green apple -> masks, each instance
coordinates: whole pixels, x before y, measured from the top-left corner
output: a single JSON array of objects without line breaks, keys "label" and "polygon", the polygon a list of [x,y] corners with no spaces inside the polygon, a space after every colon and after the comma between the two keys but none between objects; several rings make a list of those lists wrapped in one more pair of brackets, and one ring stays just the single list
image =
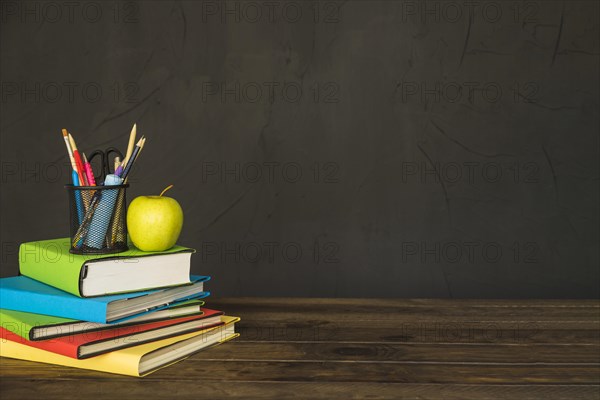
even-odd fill
[{"label": "green apple", "polygon": [[174,246],[180,234],[183,224],[183,212],[181,207],[175,199],[163,196],[164,193],[174,185],[170,185],[159,196],[140,196],[135,198],[130,204],[127,211],[127,228],[131,240],[136,247],[143,251],[164,251]]}]

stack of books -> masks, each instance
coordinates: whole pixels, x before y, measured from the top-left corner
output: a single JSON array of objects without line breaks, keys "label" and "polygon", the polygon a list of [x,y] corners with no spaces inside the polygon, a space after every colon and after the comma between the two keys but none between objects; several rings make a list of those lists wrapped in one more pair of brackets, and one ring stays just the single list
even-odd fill
[{"label": "stack of books", "polygon": [[189,275],[193,249],[177,246],[163,252],[144,252],[132,247],[127,252],[101,255],[77,255],[69,253],[70,240],[66,238],[21,244],[19,251],[19,276],[0,279],[0,356],[134,376],[143,376],[181,360],[201,350],[227,341],[237,336],[233,327],[240,318],[227,316],[221,311],[205,308],[203,299],[209,295],[204,286],[210,277]]}]

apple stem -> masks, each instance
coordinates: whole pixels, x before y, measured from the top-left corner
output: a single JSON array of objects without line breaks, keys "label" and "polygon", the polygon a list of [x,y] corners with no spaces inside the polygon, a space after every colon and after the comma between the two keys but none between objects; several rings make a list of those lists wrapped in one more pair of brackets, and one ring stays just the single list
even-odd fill
[{"label": "apple stem", "polygon": [[167,187],[160,193],[159,197],[163,196],[163,194],[174,186],[172,183],[171,185],[170,185]]}]

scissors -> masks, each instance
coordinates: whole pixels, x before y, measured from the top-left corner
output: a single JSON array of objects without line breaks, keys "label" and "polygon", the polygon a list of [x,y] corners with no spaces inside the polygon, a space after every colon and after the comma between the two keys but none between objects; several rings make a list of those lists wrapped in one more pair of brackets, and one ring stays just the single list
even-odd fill
[{"label": "scissors", "polygon": [[107,175],[114,173],[114,168],[111,167],[115,164],[110,161],[110,153],[114,154],[114,157],[119,157],[122,162],[123,158],[123,155],[117,148],[113,147],[108,147],[105,151],[97,150],[91,153],[87,161],[91,164],[93,159],[98,156],[100,159],[100,175],[94,175],[94,179],[98,182],[104,182]]}]

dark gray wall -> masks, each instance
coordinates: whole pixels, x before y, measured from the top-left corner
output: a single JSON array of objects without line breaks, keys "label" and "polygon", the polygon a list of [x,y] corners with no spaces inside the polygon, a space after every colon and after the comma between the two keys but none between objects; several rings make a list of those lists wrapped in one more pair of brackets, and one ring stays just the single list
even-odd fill
[{"label": "dark gray wall", "polygon": [[251,295],[417,297],[599,297],[598,221],[599,39],[598,1],[477,1],[469,3],[448,1],[232,2],[193,1],[77,2],[70,8],[62,2],[3,2],[0,45],[2,92],[1,129],[2,192],[1,205],[2,277],[18,273],[17,245],[21,242],[68,235],[66,197],[62,184],[69,180],[60,128],[72,130],[82,150],[125,145],[133,122],[148,139],[127,196],[156,194],[173,182],[170,195],[180,201],[186,216],[180,243],[198,248],[193,263],[194,272],[213,275],[211,288],[216,295]]}]

